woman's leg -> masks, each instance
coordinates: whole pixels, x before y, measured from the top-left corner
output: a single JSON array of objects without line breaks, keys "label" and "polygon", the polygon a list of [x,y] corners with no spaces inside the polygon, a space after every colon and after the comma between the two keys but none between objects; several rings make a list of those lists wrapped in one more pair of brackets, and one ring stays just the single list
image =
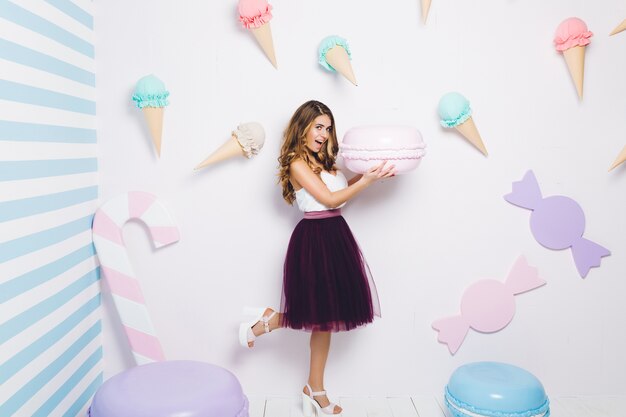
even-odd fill
[{"label": "woman's leg", "polygon": [[[310,371],[308,383],[314,392],[325,390],[323,382],[325,367],[329,352],[331,337],[331,333],[327,332],[313,331],[311,335],[310,344],[311,353],[310,362]],[[317,396],[314,398],[322,408],[328,406],[330,403],[326,395],[321,396]],[[341,407],[336,406],[334,410],[335,414],[341,412]],[[306,386],[303,390],[305,394],[310,395]]]},{"label": "woman's leg", "polygon": [[[269,321],[269,330],[270,332],[278,328],[282,328],[282,322],[283,314],[277,312]],[[265,333],[264,322],[261,320],[255,324],[252,328],[253,333],[255,336],[259,336]],[[267,308],[264,313],[264,317],[269,317],[274,311],[273,309]],[[253,347],[254,342],[248,342],[248,347]]]}]

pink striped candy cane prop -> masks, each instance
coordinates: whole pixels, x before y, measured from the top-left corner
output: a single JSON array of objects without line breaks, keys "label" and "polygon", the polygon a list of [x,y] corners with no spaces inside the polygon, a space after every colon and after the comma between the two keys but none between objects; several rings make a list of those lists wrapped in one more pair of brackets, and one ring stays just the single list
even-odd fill
[{"label": "pink striped candy cane prop", "polygon": [[439,332],[437,341],[447,344],[451,355],[456,353],[470,328],[486,333],[492,333],[500,330],[507,326],[515,314],[515,295],[526,292],[544,285],[546,282],[538,276],[537,269],[529,265],[524,257],[520,256],[509,273],[504,283],[497,280],[489,279],[479,280],[467,288],[462,297],[460,315],[439,319],[432,323],[433,329]]},{"label": "pink striped candy cane prop", "polygon": [[154,330],[139,283],[134,272],[123,240],[122,229],[125,223],[132,219],[142,220],[148,228],[150,236],[156,248],[176,242],[180,239],[179,231],[167,209],[151,194],[139,191],[132,191],[114,197],[102,205],[95,213],[92,229],[94,242],[102,270],[112,293],[113,299],[137,364],[141,364],[165,360],[162,348]]}]

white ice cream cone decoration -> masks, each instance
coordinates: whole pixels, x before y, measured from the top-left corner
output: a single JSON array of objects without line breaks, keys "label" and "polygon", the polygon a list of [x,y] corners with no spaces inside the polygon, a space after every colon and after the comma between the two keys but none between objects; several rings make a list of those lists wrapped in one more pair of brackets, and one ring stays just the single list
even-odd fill
[{"label": "white ice cream cone decoration", "polygon": [[626,20],[625,18],[610,34],[610,36],[614,35],[623,31],[626,30]]},{"label": "white ice cream cone decoration", "polygon": [[260,152],[264,144],[265,134],[263,126],[256,122],[241,123],[232,133],[231,137],[193,169],[198,170],[207,166],[238,156],[243,156],[249,159]]},{"label": "white ice cream cone decoration", "polygon": [[421,0],[421,4],[422,18],[424,25],[426,22],[428,17],[429,11],[431,4],[431,0]]},{"label": "white ice cream cone decoration", "polygon": [[161,152],[163,121],[164,109],[169,103],[168,99],[169,93],[166,89],[163,82],[153,75],[149,75],[142,78],[138,81],[132,98],[135,102],[137,107],[142,110],[153,143],[158,156],[160,157]]},{"label": "white ice cream cone decoration", "polygon": [[346,40],[338,36],[330,36],[323,39],[318,49],[318,61],[323,67],[329,71],[339,73],[356,86],[357,82],[351,65],[351,54],[350,49]]},{"label": "white ice cream cone decoration", "polygon": [[615,160],[609,169],[609,171],[613,170],[616,167],[626,161],[626,146],[625,146]]},{"label": "white ice cream cone decoration", "polygon": [[554,40],[556,50],[563,53],[570,74],[573,81],[579,98],[582,99],[583,95],[584,68],[585,60],[585,47],[590,43],[590,39],[593,33],[589,31],[585,22],[578,18],[574,17],[567,19],[560,24],[557,29]]},{"label": "white ice cream cone decoration", "polygon": [[270,21],[273,17],[271,12],[272,6],[265,0],[239,0],[238,6],[239,20],[242,24],[244,28],[249,29],[252,33],[263,51],[274,67],[277,68],[277,62],[274,47]]},{"label": "white ice cream cone decoration", "polygon": [[454,128],[474,146],[482,152],[485,156],[489,155],[483,142],[480,134],[471,116],[472,112],[469,101],[461,94],[455,92],[451,92],[444,95],[440,100],[438,107],[438,112],[441,119],[440,123],[443,127],[450,128]]}]

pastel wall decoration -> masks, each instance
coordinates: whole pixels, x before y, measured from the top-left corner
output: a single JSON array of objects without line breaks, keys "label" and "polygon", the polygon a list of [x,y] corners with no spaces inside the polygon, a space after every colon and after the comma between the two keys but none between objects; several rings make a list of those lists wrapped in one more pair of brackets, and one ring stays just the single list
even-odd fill
[{"label": "pastel wall decoration", "polygon": [[238,156],[243,156],[249,159],[258,154],[264,145],[265,139],[265,132],[263,126],[259,123],[255,122],[241,123],[231,134],[231,138],[229,139],[193,169],[197,170],[212,164]]},{"label": "pastel wall decoration", "polygon": [[94,1],[11,1],[1,0],[0,8],[0,417],[84,417],[91,396],[102,382],[104,365],[102,339],[100,271],[91,236],[92,215],[98,207],[99,177],[99,154],[96,104],[101,78],[96,82],[96,36],[94,29]]},{"label": "pastel wall decoration", "polygon": [[508,325],[515,313],[515,301],[514,296],[542,286],[547,283],[538,276],[537,269],[529,265],[524,257],[520,256],[515,263],[504,282],[492,279],[485,279],[477,281],[466,289],[463,295],[460,306],[461,314],[436,320],[432,324],[433,329],[439,332],[438,341],[447,345],[451,354],[455,354],[464,340],[470,328],[483,333],[491,333],[499,331]]},{"label": "pastel wall decoration", "polygon": [[578,96],[581,100],[583,96],[584,65],[585,61],[585,47],[591,43],[590,39],[594,34],[589,31],[585,22],[578,18],[572,17],[565,20],[559,24],[554,39],[555,47],[558,52],[562,52],[572,79],[574,82]]},{"label": "pastel wall decoration", "polygon": [[138,364],[165,360],[160,342],[157,337],[138,281],[133,270],[123,239],[122,230],[125,223],[132,219],[140,219],[148,228],[150,236],[156,248],[179,241],[179,231],[167,209],[154,195],[139,191],[132,191],[115,196],[103,204],[96,212],[93,223],[93,240],[104,276],[110,288],[116,308],[121,320],[135,359]]},{"label": "pastel wall decoration", "polygon": [[273,7],[265,0],[239,0],[238,7],[239,20],[243,27],[250,30],[267,57],[275,68],[277,68],[277,63],[271,29],[270,22],[273,17],[271,11]]},{"label": "pastel wall decoration", "polygon": [[321,41],[318,50],[318,62],[322,67],[331,72],[338,72],[349,81],[356,86],[357,83],[351,63],[351,52],[347,40],[339,36],[333,35],[325,38]]},{"label": "pastel wall decoration", "polygon": [[107,380],[95,394],[89,412],[89,417],[248,417],[249,403],[236,376],[222,367],[198,361],[180,360],[152,363],[133,367]]},{"label": "pastel wall decoration", "polygon": [[614,168],[626,161],[626,146],[625,146],[618,155],[612,164],[609,169],[609,171],[613,170]]},{"label": "pastel wall decoration", "polygon": [[423,23],[425,24],[427,20],[431,4],[431,0],[421,0],[421,7]]},{"label": "pastel wall decoration", "polygon": [[585,229],[585,215],[579,204],[569,197],[559,195],[543,198],[533,171],[529,170],[521,181],[513,183],[512,192],[504,196],[505,200],[517,206],[531,210],[530,227],[533,235],[538,242],[548,248],[556,250],[571,248],[572,253],[576,267],[580,275],[585,278],[591,267],[600,266],[601,258],[610,255],[609,250],[593,242],[582,237]]},{"label": "pastel wall decoration", "polygon": [[346,168],[353,172],[363,174],[371,168],[385,161],[395,164],[397,174],[405,173],[417,168],[425,154],[426,145],[423,140],[421,134],[415,127],[407,126],[361,126],[351,128],[345,133],[339,149],[339,156],[343,158]]},{"label": "pastel wall decoration", "polygon": [[626,30],[626,19],[624,19],[610,34],[610,36],[614,35],[623,31]]},{"label": "pastel wall decoration", "polygon": [[543,386],[539,379],[526,370],[509,364],[496,362],[476,362],[462,365],[453,372],[445,389],[444,402],[453,417],[550,417],[550,403]]},{"label": "pastel wall decoration", "polygon": [[472,111],[469,100],[459,93],[455,92],[449,92],[441,97],[438,106],[438,113],[441,119],[440,124],[446,128],[454,128],[474,146],[482,152],[486,156],[488,155],[487,150],[483,142],[480,134],[472,118]]},{"label": "pastel wall decoration", "polygon": [[135,103],[142,111],[158,156],[160,157],[161,151],[164,109],[169,103],[168,98],[170,93],[166,89],[164,83],[154,75],[143,76],[137,83],[132,98]]}]

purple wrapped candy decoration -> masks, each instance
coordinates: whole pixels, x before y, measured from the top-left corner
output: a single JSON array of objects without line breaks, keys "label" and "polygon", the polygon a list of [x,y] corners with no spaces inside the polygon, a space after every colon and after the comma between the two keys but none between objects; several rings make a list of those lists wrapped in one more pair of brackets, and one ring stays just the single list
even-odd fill
[{"label": "purple wrapped candy decoration", "polygon": [[548,248],[558,250],[571,248],[575,264],[580,275],[585,278],[591,267],[600,266],[602,257],[610,255],[610,250],[582,237],[585,229],[585,215],[579,204],[569,197],[557,195],[543,198],[538,184],[533,172],[529,170],[521,181],[513,183],[512,192],[504,196],[505,200],[520,207],[532,210],[530,221],[530,227],[534,237],[539,243]]},{"label": "purple wrapped candy decoration", "polygon": [[164,361],[133,367],[107,380],[96,392],[89,410],[90,417],[239,417],[248,417],[248,402],[236,377],[229,371],[218,366],[196,361]]}]

